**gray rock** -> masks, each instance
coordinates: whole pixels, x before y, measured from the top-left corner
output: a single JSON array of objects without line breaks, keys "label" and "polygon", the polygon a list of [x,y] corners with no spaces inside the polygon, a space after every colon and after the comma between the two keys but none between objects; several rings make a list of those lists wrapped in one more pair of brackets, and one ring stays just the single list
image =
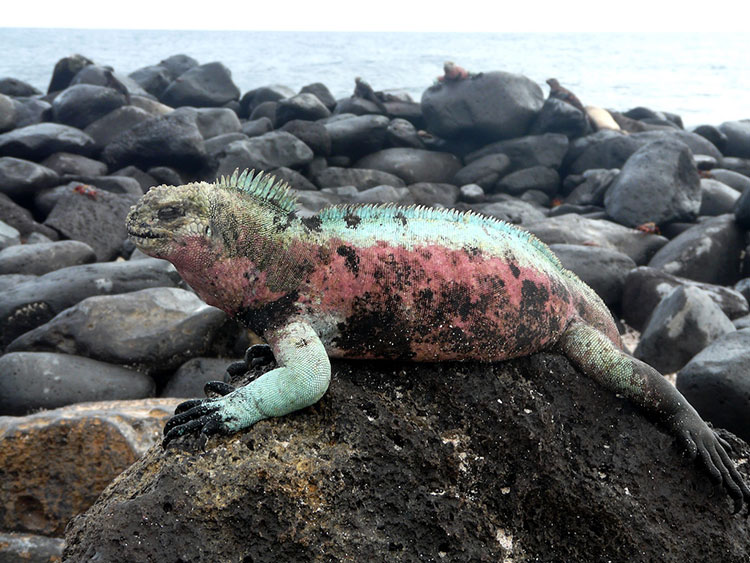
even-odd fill
[{"label": "gray rock", "polygon": [[690,132],[670,129],[672,130],[647,131],[630,135],[623,135],[619,133],[601,132],[581,139],[575,142],[575,148],[568,158],[570,163],[569,172],[576,174],[592,168],[622,168],[625,162],[638,150],[649,143],[655,141],[678,141],[687,145],[692,154],[702,154],[721,159],[721,153],[706,139]]},{"label": "gray rock", "polygon": [[711,284],[730,285],[740,279],[740,258],[744,248],[744,234],[735,222],[733,215],[728,214],[711,218],[688,229],[670,241],[655,254],[649,263],[650,267],[657,268],[674,275]]},{"label": "gray rock", "polygon": [[0,93],[1,93],[7,96],[18,97],[27,97],[42,94],[39,90],[30,84],[16,78],[10,77],[2,77],[0,80]]},{"label": "gray rock", "polygon": [[231,71],[220,62],[212,62],[192,68],[184,72],[166,88],[159,101],[173,107],[187,106],[206,107],[216,107],[221,106],[233,100],[239,100],[240,92],[232,80]]},{"label": "gray rock", "polygon": [[16,127],[16,114],[15,105],[12,99],[4,94],[0,93],[0,133],[10,130]]},{"label": "gray rock", "polygon": [[96,296],[85,299],[76,305],[61,312],[48,322],[18,337],[6,347],[7,352],[30,351],[43,351],[82,355],[110,363],[132,367],[149,374],[173,370],[192,356],[207,354],[215,336],[227,318],[225,313],[204,303],[193,293],[178,288],[158,287],[125,294]]},{"label": "gray rock", "polygon": [[19,231],[2,221],[0,221],[0,250],[12,247],[21,244],[21,239]]},{"label": "gray rock", "polygon": [[536,83],[524,76],[500,71],[479,74],[470,79],[441,83],[429,88],[423,93],[421,101],[423,115],[428,129],[443,138],[472,135],[492,139],[506,139],[525,135],[543,104],[543,94],[541,89]]},{"label": "gray rock", "polygon": [[241,131],[242,126],[236,113],[230,109],[226,108],[204,108],[182,107],[174,111],[174,115],[186,115],[194,119],[197,126],[204,140],[207,140],[217,136],[232,133],[237,133]]},{"label": "gray rock", "polygon": [[447,208],[453,207],[458,200],[459,192],[459,188],[453,184],[439,183],[416,183],[408,186],[409,192],[414,203],[418,205],[435,206],[439,206]]},{"label": "gray rock", "polygon": [[151,177],[153,177],[158,184],[171,185],[175,186],[184,184],[183,180],[178,171],[177,171],[172,168],[164,166],[156,166],[148,169],[147,172]]},{"label": "gray rock", "polygon": [[746,316],[736,319],[732,322],[736,330],[741,330],[750,328],[750,315],[746,315]]},{"label": "gray rock", "polygon": [[334,114],[351,114],[359,116],[380,114],[383,115],[387,111],[382,103],[379,104],[367,99],[352,95],[352,96],[337,100],[336,106],[333,111]]},{"label": "gray rock", "polygon": [[502,153],[494,153],[483,156],[472,161],[457,172],[452,181],[456,185],[474,184],[478,185],[484,189],[489,189],[496,185],[499,179],[506,175],[512,168],[510,157]]},{"label": "gray rock", "polygon": [[386,142],[388,146],[395,147],[425,148],[424,144],[417,132],[417,130],[411,122],[405,119],[399,118],[391,120],[386,130]]},{"label": "gray rock", "polygon": [[55,65],[48,89],[48,93],[57,92],[68,87],[71,81],[80,70],[86,66],[93,64],[93,62],[85,57],[76,54],[71,56],[65,57],[59,60]]},{"label": "gray rock", "polygon": [[137,69],[128,75],[132,79],[139,84],[140,87],[153,96],[160,98],[173,79],[166,67],[162,65],[152,65]]},{"label": "gray rock", "polygon": [[46,121],[50,118],[52,113],[51,104],[43,100],[35,98],[14,98],[13,101],[15,108],[15,113],[14,128],[20,128]]},{"label": "gray rock", "polygon": [[734,325],[713,300],[710,296],[697,287],[688,285],[676,287],[661,300],[651,315],[634,352],[634,356],[646,362],[662,373],[672,373],[682,368],[690,359],[716,339],[735,330]]},{"label": "gray rock", "polygon": [[388,148],[369,155],[359,160],[354,166],[358,168],[366,168],[380,170],[398,176],[407,184],[423,182],[444,183],[450,183],[461,166],[460,160],[452,154],[417,149],[403,148]]},{"label": "gray rock", "polygon": [[156,180],[147,173],[132,165],[129,165],[114,172],[113,175],[120,177],[127,177],[135,179],[139,184],[144,194],[151,187],[157,185]]},{"label": "gray rock", "polygon": [[569,140],[565,135],[547,133],[542,135],[531,135],[519,138],[496,142],[485,146],[478,150],[467,155],[464,160],[469,163],[487,155],[501,153],[510,157],[512,169],[516,170],[538,166],[544,166],[555,169],[560,168],[569,146]]},{"label": "gray rock", "polygon": [[283,85],[270,85],[260,87],[245,93],[240,101],[240,117],[247,117],[260,105],[266,102],[277,102],[282,99],[291,97],[295,95],[294,91],[288,87]]},{"label": "gray rock", "polygon": [[352,116],[334,121],[328,121],[324,125],[331,139],[331,155],[344,155],[356,158],[382,149],[385,143],[387,129],[390,122],[387,117],[376,115],[364,115],[360,116]]},{"label": "gray rock", "polygon": [[590,246],[563,244],[553,244],[549,246],[560,260],[563,266],[572,271],[595,291],[610,308],[617,306],[621,300],[625,280],[628,274],[636,265],[630,257],[613,249]]},{"label": "gray rock", "polygon": [[750,190],[750,178],[742,174],[730,170],[718,168],[714,168],[708,173],[710,177],[723,183],[742,193]]},{"label": "gray rock", "polygon": [[583,182],[577,185],[570,194],[566,197],[565,202],[572,205],[595,205],[600,207],[604,207],[604,197],[607,190],[619,173],[619,170],[590,169],[583,173]]},{"label": "gray rock", "polygon": [[0,415],[22,416],[38,409],[51,409],[80,402],[145,398],[155,394],[155,382],[147,375],[132,370],[83,357],[66,354],[30,352],[7,353],[0,358]]},{"label": "gray rock", "polygon": [[[3,292],[20,284],[29,281],[35,280],[38,277],[34,275],[16,274],[7,274],[3,275],[0,275],[0,292]],[[0,221],[0,228],[1,230],[3,225]],[[0,241],[0,248],[2,244]]]},{"label": "gray rock", "polygon": [[138,198],[132,195],[111,193],[103,190],[97,190],[93,196],[73,190],[69,190],[61,196],[44,224],[53,228],[68,238],[86,243],[94,249],[98,261],[111,260],[117,256],[126,238],[125,219],[131,206],[135,204]]},{"label": "gray rock", "polygon": [[63,152],[51,154],[40,164],[52,170],[61,176],[65,175],[72,176],[100,176],[107,173],[107,166],[102,162],[80,155]]},{"label": "gray rock", "polygon": [[67,88],[56,97],[51,105],[55,121],[78,128],[83,129],[93,122],[127,103],[126,97],[122,93],[110,88],[88,84],[77,84]]},{"label": "gray rock", "polygon": [[529,190],[539,190],[550,196],[555,195],[560,187],[560,177],[556,170],[542,166],[536,166],[530,168],[522,169],[511,173],[503,177],[496,185],[495,189],[513,195],[520,195]]},{"label": "gray rock", "polygon": [[281,131],[273,131],[260,136],[242,141],[236,141],[226,146],[222,154],[218,158],[218,165],[217,175],[225,175],[230,174],[236,169],[270,170],[281,167],[293,168],[302,166],[312,161],[314,155],[312,150],[304,143],[292,134]]},{"label": "gray rock", "polygon": [[750,158],[750,121],[744,120],[742,121],[730,121],[722,123],[718,128],[726,137],[726,143],[723,152],[725,156],[744,158]]},{"label": "gray rock", "polygon": [[57,183],[59,179],[58,175],[52,170],[34,162],[12,157],[0,157],[0,193],[17,199],[22,198],[28,199],[32,197],[38,192]]},{"label": "gray rock", "polygon": [[689,221],[695,218],[700,208],[701,196],[700,179],[689,149],[682,143],[671,141],[655,141],[637,150],[626,162],[621,171],[608,190],[604,199],[607,212],[614,220],[626,226],[634,227],[650,221],[660,224],[678,221]]},{"label": "gray rock", "polygon": [[722,310],[729,319],[735,319],[749,313],[748,302],[744,296],[736,290],[718,285],[696,282],[685,278],[681,278],[650,267],[638,267],[630,272],[626,278],[623,292],[622,309],[624,319],[629,325],[638,330],[642,330],[651,314],[661,300],[676,287],[683,286],[697,287],[707,294]]},{"label": "gray rock", "polygon": [[242,124],[241,132],[246,136],[251,138],[259,136],[274,130],[274,126],[273,121],[267,117],[261,117],[259,118],[248,121]]},{"label": "gray rock", "polygon": [[511,223],[527,226],[544,220],[545,216],[544,212],[534,205],[503,193],[493,197],[494,201],[472,204],[464,204],[465,208]]},{"label": "gray rock", "polygon": [[294,190],[317,190],[318,188],[313,183],[300,173],[287,167],[279,167],[268,172],[280,180],[287,182]]},{"label": "gray rock", "polygon": [[726,135],[713,125],[701,125],[693,129],[693,133],[697,134],[705,138],[715,146],[716,146],[719,151],[723,153],[726,147],[727,139]]},{"label": "gray rock", "polygon": [[[128,176],[109,175],[103,176],[86,176],[82,175],[73,177],[75,181],[83,184],[92,186],[98,189],[117,194],[128,194],[140,197],[144,192],[139,182],[135,179]],[[153,168],[148,171],[153,171]]]},{"label": "gray rock", "polygon": [[326,85],[320,82],[316,82],[305,86],[301,88],[300,93],[310,93],[316,96],[329,110],[333,110],[336,104],[336,100]]},{"label": "gray rock", "polygon": [[352,202],[358,204],[402,203],[410,194],[408,188],[404,187],[398,188],[388,185],[380,185],[360,191],[358,191],[350,196]]},{"label": "gray rock", "polygon": [[750,410],[747,405],[750,400],[750,380],[747,369],[750,364],[750,329],[743,329],[725,335],[697,354],[677,375],[677,388],[705,419],[718,427],[725,428],[746,440],[750,440]]},{"label": "gray rock", "polygon": [[735,157],[723,157],[719,162],[719,166],[724,169],[727,169],[743,175],[750,178],[750,159]]},{"label": "gray rock", "polygon": [[701,203],[699,213],[702,216],[715,216],[730,213],[732,213],[736,203],[740,196],[740,192],[716,180],[705,178],[701,178],[700,182],[701,192]]},{"label": "gray rock", "polygon": [[301,120],[292,120],[285,123],[280,129],[292,134],[311,148],[316,155],[328,156],[331,151],[331,139],[329,133],[321,123]]},{"label": "gray rock", "polygon": [[205,398],[204,388],[205,384],[211,381],[223,381],[227,366],[234,361],[229,359],[198,357],[189,360],[180,366],[174,374],[170,377],[160,395],[162,397]]},{"label": "gray rock", "polygon": [[562,100],[550,97],[545,100],[541,110],[531,127],[529,132],[532,134],[555,133],[562,134],[570,138],[577,137],[586,134],[590,129],[586,115],[581,110]]},{"label": "gray rock", "polygon": [[459,189],[459,198],[462,202],[469,203],[477,203],[483,201],[485,197],[485,193],[482,187],[477,184],[467,184],[461,186]]},{"label": "gray rock", "polygon": [[141,87],[139,83],[128,76],[118,74],[109,68],[94,64],[86,66],[75,75],[71,82],[71,86],[79,84],[87,84],[112,88],[127,96],[134,95],[149,96],[148,92]]},{"label": "gray rock", "polygon": [[297,202],[302,208],[297,214],[301,216],[309,216],[328,206],[346,202],[347,200],[335,194],[318,191],[302,191],[297,194]]},{"label": "gray rock", "polygon": [[0,532],[0,543],[3,547],[0,557],[9,562],[16,561],[22,561],[30,563],[44,563],[54,561],[62,561],[62,557],[64,546],[64,541],[63,539],[17,532]]},{"label": "gray rock", "polygon": [[120,134],[105,147],[101,157],[113,169],[119,168],[132,164],[142,169],[147,169],[155,165],[164,165],[186,170],[197,170],[206,162],[206,155],[203,139],[195,122],[185,115],[171,114],[140,123]]},{"label": "gray rock", "polygon": [[149,120],[154,119],[153,115],[142,109],[132,105],[125,105],[112,111],[100,118],[92,122],[85,128],[84,132],[93,138],[99,147],[103,147],[111,142],[121,134],[139,124]]},{"label": "gray rock", "polygon": [[31,212],[17,204],[6,195],[0,193],[0,219],[10,226],[14,228],[19,232],[22,239],[27,239],[33,233],[37,232],[52,240],[56,240],[60,237],[55,230],[38,223],[33,219]]},{"label": "gray rock", "polygon": [[184,73],[199,66],[198,61],[188,55],[182,54],[177,54],[160,61],[159,65],[165,68],[173,80],[179,77]]},{"label": "gray rock", "polygon": [[61,152],[67,152],[86,155],[91,155],[96,147],[95,141],[89,136],[79,129],[66,125],[54,123],[39,123],[15,129],[6,133],[0,134],[0,155],[11,156],[36,160],[41,160],[54,153]]},{"label": "gray rock", "polygon": [[378,170],[359,168],[344,168],[332,166],[324,169],[313,176],[313,180],[318,187],[325,188],[353,185],[362,190],[381,185],[389,185],[395,187],[405,187],[405,182],[396,175]]},{"label": "gray rock", "polygon": [[68,267],[40,276],[36,279],[9,289],[0,298],[0,347],[3,347],[20,335],[46,322],[63,310],[72,306],[90,296],[125,293],[151,287],[175,287],[181,280],[171,263],[151,258],[133,262],[109,262]]},{"label": "gray rock", "polygon": [[276,109],[275,121],[277,128],[291,120],[304,120],[313,121],[327,117],[331,115],[330,111],[317,96],[311,93],[301,93],[291,97],[279,100]]},{"label": "gray rock", "polygon": [[240,132],[235,133],[229,133],[220,135],[207,140],[204,145],[207,153],[210,158],[214,159],[218,158],[223,150],[232,142],[242,140],[249,140],[248,136]]},{"label": "gray rock", "polygon": [[28,274],[39,275],[70,266],[92,263],[96,260],[96,256],[92,248],[88,245],[78,241],[68,240],[55,242],[18,245],[0,251],[0,274]]},{"label": "gray rock", "polygon": [[531,224],[526,228],[547,244],[572,244],[594,246],[616,250],[630,257],[637,265],[644,264],[663,246],[668,242],[666,238],[637,230],[627,228],[607,220],[592,219],[573,214],[568,214],[546,219],[536,224]]},{"label": "gray rock", "polygon": [[750,230],[750,190],[748,190],[737,200],[733,211],[734,213],[736,223],[742,228],[746,230]]}]

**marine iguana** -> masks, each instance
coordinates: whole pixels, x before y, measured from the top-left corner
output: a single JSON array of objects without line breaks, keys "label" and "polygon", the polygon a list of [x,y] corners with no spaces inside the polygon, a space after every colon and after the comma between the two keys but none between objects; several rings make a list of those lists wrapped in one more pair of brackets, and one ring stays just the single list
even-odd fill
[{"label": "marine iguana", "polygon": [[624,352],[611,314],[595,292],[563,266],[548,246],[518,227],[471,212],[391,205],[335,206],[303,219],[295,213],[295,196],[288,185],[265,173],[236,172],[213,183],[200,182],[152,188],[130,212],[126,221],[129,236],[144,253],[171,261],[185,280],[209,304],[220,308],[266,339],[279,366],[238,389],[218,381],[207,386],[224,396],[183,402],[165,426],[164,445],[187,433],[213,434],[238,432],[265,418],[281,416],[316,403],[327,390],[331,375],[329,357],[422,361],[471,360],[493,363],[546,350],[558,351],[599,384],[631,400],[667,428],[692,458],[699,458],[715,482],[723,484],[738,512],[750,498],[750,491],[727,454],[728,444],[713,432],[679,392],[659,372]]}]

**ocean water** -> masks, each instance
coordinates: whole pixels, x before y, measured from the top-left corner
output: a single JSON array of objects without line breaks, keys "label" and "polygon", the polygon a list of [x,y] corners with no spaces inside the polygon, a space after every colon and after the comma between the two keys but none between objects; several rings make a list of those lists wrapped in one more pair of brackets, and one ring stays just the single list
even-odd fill
[{"label": "ocean water", "polygon": [[365,78],[376,90],[405,91],[416,100],[441,72],[444,60],[451,60],[472,71],[502,70],[526,75],[540,83],[546,92],[546,78],[556,77],[585,103],[623,111],[639,105],[680,114],[687,126],[750,118],[750,33],[675,33],[653,34],[607,33],[474,33],[373,33],[111,30],[37,29],[0,28],[0,76],[11,76],[26,81],[46,92],[55,62],[62,57],[76,52],[125,74],[178,53],[186,53],[202,63],[221,61],[232,71],[234,81],[243,92],[262,85],[283,84],[296,90],[312,82],[324,82],[337,98],[352,94],[355,76]]}]

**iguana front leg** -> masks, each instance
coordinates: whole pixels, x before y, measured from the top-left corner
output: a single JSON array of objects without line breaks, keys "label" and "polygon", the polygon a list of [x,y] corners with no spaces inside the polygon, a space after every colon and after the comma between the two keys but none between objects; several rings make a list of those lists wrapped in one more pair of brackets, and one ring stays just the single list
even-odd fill
[{"label": "iguana front leg", "polygon": [[[198,432],[207,436],[216,433],[230,433],[248,428],[260,420],[267,418],[281,416],[313,404],[321,398],[327,389],[330,381],[331,369],[328,357],[321,341],[310,325],[302,321],[294,321],[280,328],[266,332],[265,336],[273,351],[279,367],[264,374],[248,384],[218,398],[188,401],[178,406],[173,417],[165,424],[163,444],[164,448],[172,440],[187,433]],[[211,388],[220,393],[232,387]]]},{"label": "iguana front leg", "polygon": [[692,459],[699,458],[708,471],[713,481],[722,484],[735,503],[735,513],[740,511],[744,503],[750,503],[750,491],[727,454],[728,444],[713,432],[689,403],[660,373],[648,365],[618,350],[604,334],[581,321],[575,321],[568,328],[558,343],[563,352],[579,369],[605,387],[626,397],[653,416],[673,434]]}]

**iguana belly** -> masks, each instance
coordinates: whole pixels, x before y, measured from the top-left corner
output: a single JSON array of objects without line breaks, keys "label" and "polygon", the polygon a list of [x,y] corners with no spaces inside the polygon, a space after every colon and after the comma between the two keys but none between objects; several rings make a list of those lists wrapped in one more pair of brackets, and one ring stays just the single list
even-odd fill
[{"label": "iguana belly", "polygon": [[343,244],[333,247],[326,264],[313,272],[300,293],[299,302],[303,314],[317,331],[330,355],[334,357],[400,359],[423,361],[458,360],[498,361],[538,351],[555,342],[574,313],[567,287],[556,271],[541,258],[536,265],[526,265],[508,249],[484,250],[480,247],[451,249],[438,245],[414,245],[409,248],[391,246],[383,243],[368,247],[356,247]]}]

